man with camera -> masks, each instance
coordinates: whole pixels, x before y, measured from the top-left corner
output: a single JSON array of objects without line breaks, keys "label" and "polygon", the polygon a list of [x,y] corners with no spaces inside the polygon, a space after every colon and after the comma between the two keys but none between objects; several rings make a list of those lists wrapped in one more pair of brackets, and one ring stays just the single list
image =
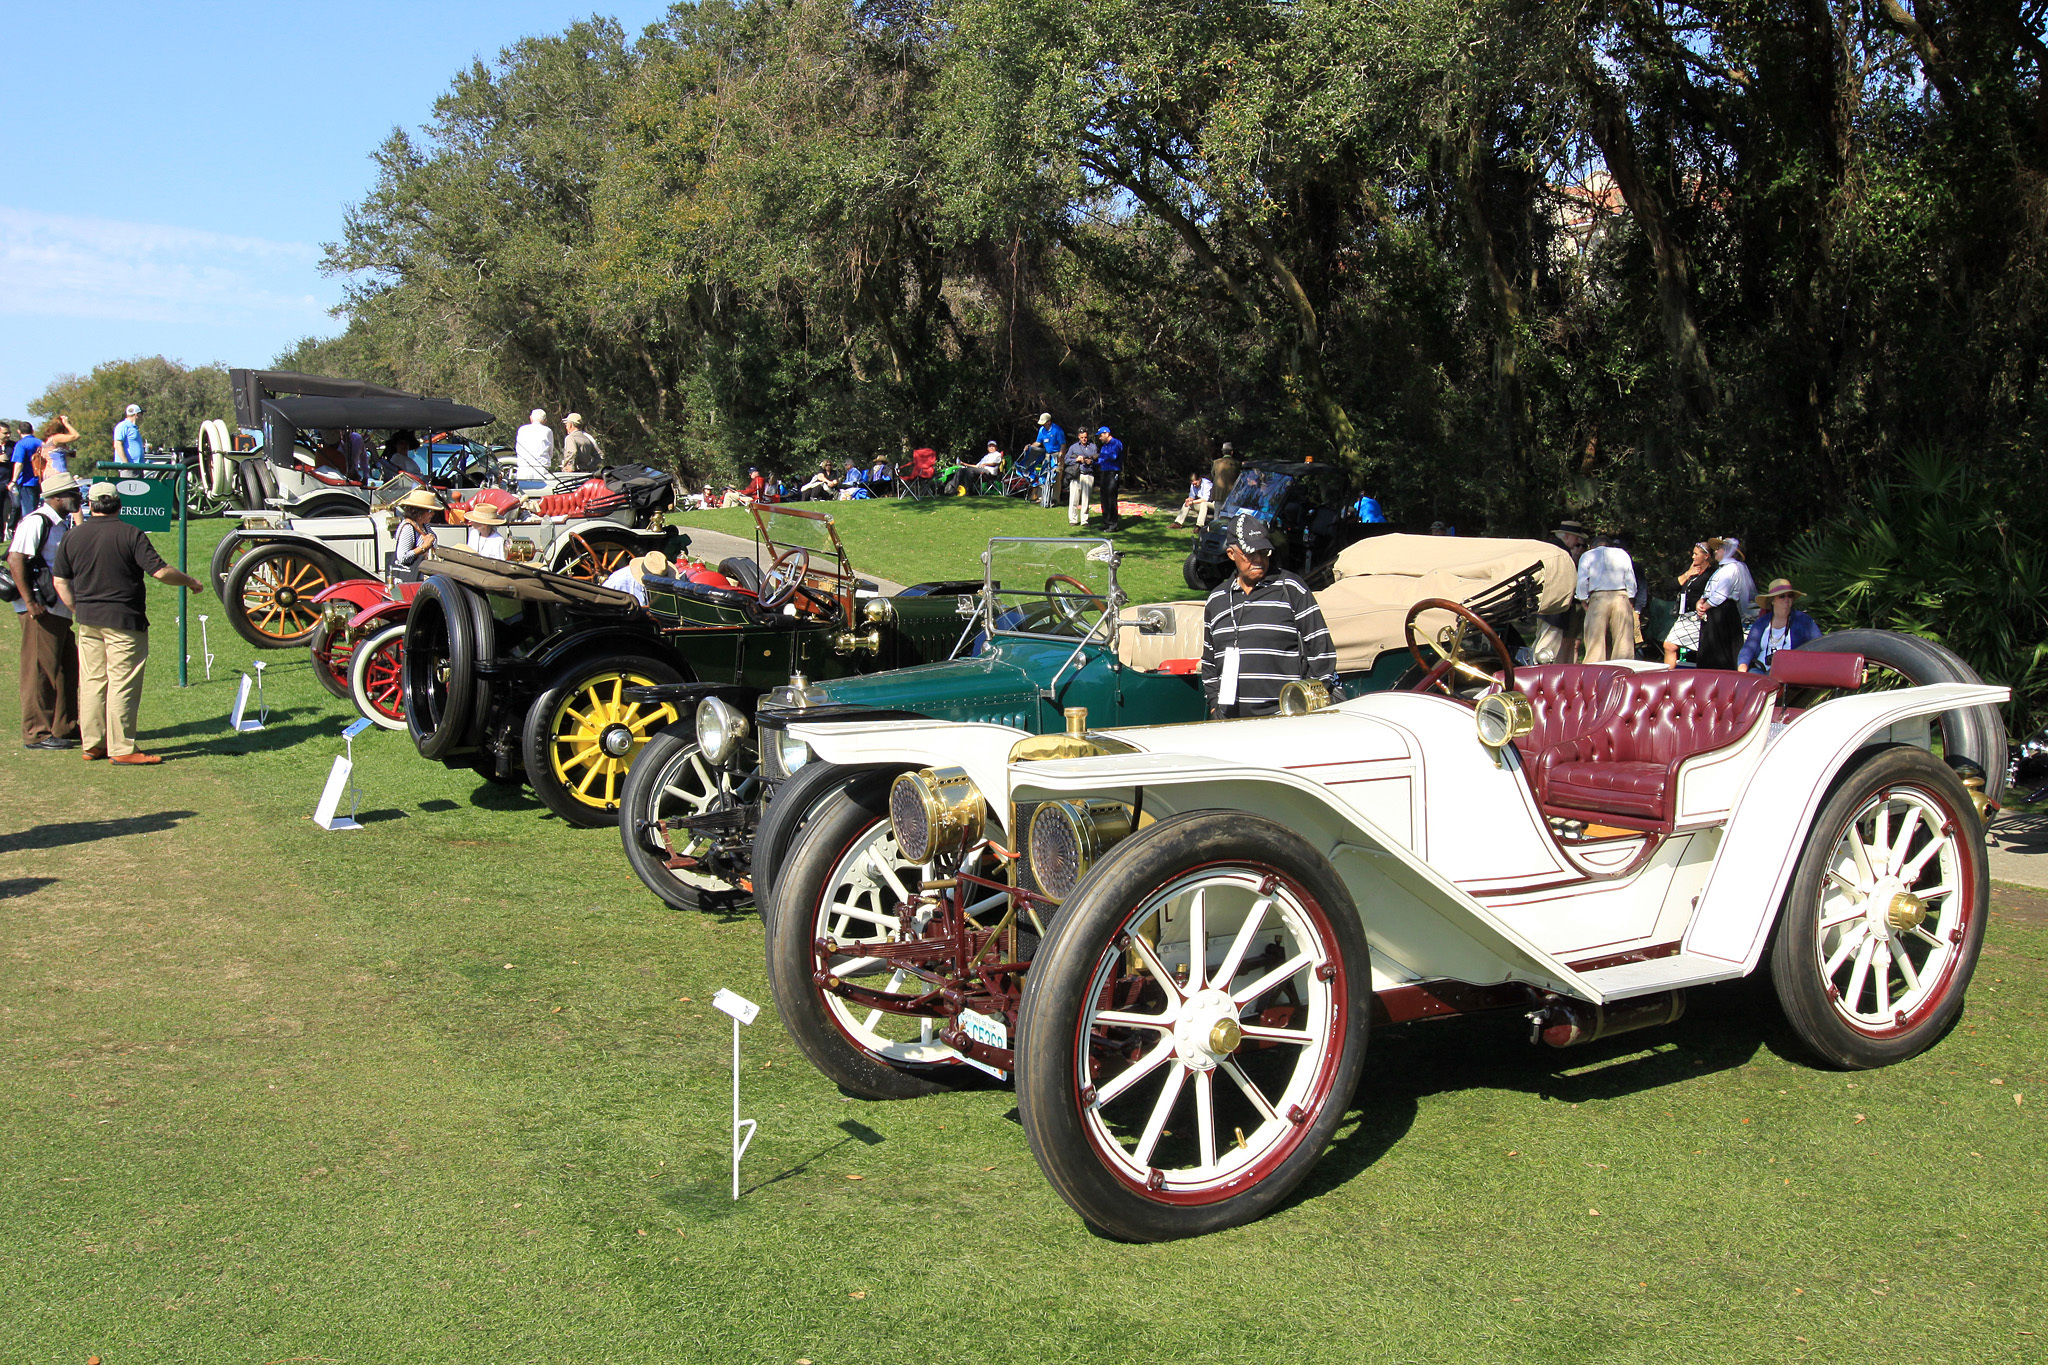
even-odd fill
[{"label": "man with camera", "polygon": [[8,548],[7,563],[16,594],[12,603],[23,628],[19,659],[19,683],[24,748],[40,750],[63,750],[78,746],[77,700],[79,665],[72,616],[54,585],[53,563],[58,549],[72,528],[81,503],[77,481],[70,473],[48,472],[41,487],[42,502],[20,520]]}]

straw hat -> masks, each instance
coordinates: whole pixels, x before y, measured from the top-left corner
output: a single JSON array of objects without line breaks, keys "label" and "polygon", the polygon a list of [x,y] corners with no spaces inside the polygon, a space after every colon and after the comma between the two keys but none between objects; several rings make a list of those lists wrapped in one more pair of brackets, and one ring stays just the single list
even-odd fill
[{"label": "straw hat", "polygon": [[417,508],[429,510],[438,510],[441,506],[440,501],[430,492],[423,488],[416,488],[395,501],[392,505],[398,508]]},{"label": "straw hat", "polygon": [[671,566],[667,556],[659,551],[651,551],[629,561],[628,568],[636,579],[641,579],[651,573],[657,576],[668,576]]},{"label": "straw hat", "polygon": [[505,516],[491,503],[483,503],[465,513],[465,518],[469,523],[491,526],[500,526],[505,524]]},{"label": "straw hat", "polygon": [[1758,594],[1755,600],[1759,608],[1768,608],[1775,597],[1788,594],[1796,598],[1806,596],[1804,592],[1795,588],[1788,578],[1778,578],[1771,581],[1768,588]]}]

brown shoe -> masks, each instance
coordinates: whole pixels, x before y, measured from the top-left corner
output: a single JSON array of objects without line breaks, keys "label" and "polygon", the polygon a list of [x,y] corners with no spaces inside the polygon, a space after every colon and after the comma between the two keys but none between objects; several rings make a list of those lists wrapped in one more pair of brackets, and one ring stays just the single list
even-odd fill
[{"label": "brown shoe", "polygon": [[113,756],[110,761],[117,764],[134,765],[153,765],[163,763],[161,757],[140,752],[135,752],[129,754]]},{"label": "brown shoe", "polygon": [[106,759],[107,754],[104,748],[98,749],[87,749],[82,756],[85,761],[92,761]]}]

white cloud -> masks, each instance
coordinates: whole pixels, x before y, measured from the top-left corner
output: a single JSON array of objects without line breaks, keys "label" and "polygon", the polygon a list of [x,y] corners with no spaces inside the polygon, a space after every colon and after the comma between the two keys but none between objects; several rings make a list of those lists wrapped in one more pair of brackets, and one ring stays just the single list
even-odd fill
[{"label": "white cloud", "polygon": [[229,325],[268,324],[299,333],[332,327],[325,310],[340,289],[318,273],[318,247],[172,226],[58,215],[0,205],[0,314],[119,322]]}]

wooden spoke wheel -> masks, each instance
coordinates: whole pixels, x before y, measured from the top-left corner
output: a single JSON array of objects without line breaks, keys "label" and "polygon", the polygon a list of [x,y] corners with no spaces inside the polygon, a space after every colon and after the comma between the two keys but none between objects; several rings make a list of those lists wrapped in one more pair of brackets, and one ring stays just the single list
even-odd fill
[{"label": "wooden spoke wheel", "polygon": [[575,534],[569,537],[571,548],[568,554],[558,562],[556,572],[600,585],[611,575],[633,558],[633,548],[628,544],[600,535]]},{"label": "wooden spoke wheel", "polygon": [[1247,1222],[1271,1210],[1308,1173],[1343,1117],[1362,1067],[1368,1026],[1370,968],[1359,916],[1340,878],[1312,846],[1278,822],[1235,813],[1196,812],[1164,820],[1118,845],[1074,890],[1034,961],[1018,1024],[1019,1114],[1040,1164],[1060,1194],[1092,1224],[1121,1238],[1148,1241],[1202,1234]]},{"label": "wooden spoke wheel", "polygon": [[322,617],[322,607],[313,600],[336,579],[325,561],[297,545],[266,545],[253,550],[239,560],[229,574],[222,602],[235,630],[257,648],[283,648],[306,643]]},{"label": "wooden spoke wheel", "polygon": [[523,737],[525,768],[537,796],[566,822],[584,827],[600,827],[616,823],[625,779],[634,759],[651,737],[680,718],[670,703],[649,704],[632,701],[624,695],[627,688],[687,681],[671,665],[646,657],[625,657],[574,665],[560,673],[528,711]]},{"label": "wooden spoke wheel", "polygon": [[343,700],[350,700],[349,680],[351,659],[356,644],[345,638],[345,621],[340,629],[336,627],[331,616],[323,614],[308,639],[308,649],[316,680],[333,695]]},{"label": "wooden spoke wheel", "polygon": [[1861,1070],[1914,1056],[1937,1040],[1957,1016],[1977,960],[1988,916],[1988,871],[1982,826],[1960,778],[1925,750],[1903,745],[1878,750],[1839,782],[1815,821],[1786,898],[1772,950],[1771,977],[1786,1017],[1803,1041],[1830,1065]]},{"label": "wooden spoke wheel", "polygon": [[382,728],[400,731],[407,730],[405,712],[404,647],[407,626],[402,622],[388,625],[357,645],[350,661],[351,697],[360,713]]}]

